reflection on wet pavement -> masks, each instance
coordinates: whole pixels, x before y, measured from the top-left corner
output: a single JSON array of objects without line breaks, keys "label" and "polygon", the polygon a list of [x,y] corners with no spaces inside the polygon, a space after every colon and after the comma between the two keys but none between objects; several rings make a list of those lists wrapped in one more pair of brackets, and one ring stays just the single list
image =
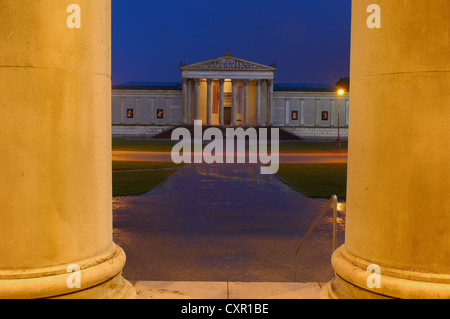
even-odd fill
[{"label": "reflection on wet pavement", "polygon": [[[160,281],[171,280],[194,281],[292,281],[294,274],[294,253],[299,243],[325,205],[327,200],[311,199],[295,191],[274,175],[261,175],[259,164],[236,164],[196,165],[192,164],[182,168],[164,183],[145,195],[130,197],[116,197],[113,202],[114,218],[114,240],[127,252],[127,264],[124,269],[126,279]],[[299,276],[300,281],[327,281],[333,277],[331,266],[332,211],[329,210],[302,251]],[[338,208],[338,244],[342,244],[345,220],[345,203],[339,203]]]}]

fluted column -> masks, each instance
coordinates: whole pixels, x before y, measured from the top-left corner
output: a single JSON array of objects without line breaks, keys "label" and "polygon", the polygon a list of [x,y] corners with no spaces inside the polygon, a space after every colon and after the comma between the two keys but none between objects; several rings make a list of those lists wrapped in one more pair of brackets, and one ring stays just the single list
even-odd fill
[{"label": "fluted column", "polygon": [[244,83],[244,120],[245,126],[248,126],[249,124],[249,80],[245,80]]},{"label": "fluted column", "polygon": [[219,79],[219,85],[220,89],[219,98],[219,124],[223,126],[224,124],[224,79]]},{"label": "fluted column", "polygon": [[211,125],[212,106],[212,79],[207,79],[207,125]]},{"label": "fluted column", "polygon": [[232,82],[232,112],[231,110],[232,115],[232,119],[231,123],[233,127],[234,126],[236,125],[236,118],[237,100],[237,80],[233,79]]},{"label": "fluted column", "polygon": [[201,119],[200,114],[200,88],[199,90],[200,84],[200,79],[194,79],[195,91],[195,113],[194,118],[195,120],[199,120]]},{"label": "fluted column", "polygon": [[261,96],[262,88],[261,90],[262,82],[261,80],[257,80],[256,82],[257,86],[256,101],[256,112],[257,126],[261,126]]},{"label": "fluted column", "polygon": [[119,298],[133,296],[134,288],[120,276],[126,259],[123,250],[114,243],[112,235],[111,126],[111,23],[111,2],[104,0],[79,0],[76,5],[66,6],[57,1],[3,0],[0,9],[0,109],[1,113],[0,156],[1,177],[0,182],[0,298]]},{"label": "fluted column", "polygon": [[269,79],[267,82],[268,86],[268,95],[267,93],[268,99],[268,105],[269,117],[269,121],[268,121],[271,126],[274,124],[274,112],[273,93],[273,89],[274,81],[273,79]]},{"label": "fluted column", "polygon": [[350,100],[353,107],[350,113],[348,164],[348,183],[345,244],[333,254],[332,264],[337,276],[323,291],[324,297],[343,298],[450,298],[450,213],[448,204],[450,149],[447,144],[450,139],[449,121],[450,117],[450,47],[448,29],[448,0],[407,0],[401,1],[381,0],[377,1],[378,6],[372,5],[373,1],[353,1]]}]

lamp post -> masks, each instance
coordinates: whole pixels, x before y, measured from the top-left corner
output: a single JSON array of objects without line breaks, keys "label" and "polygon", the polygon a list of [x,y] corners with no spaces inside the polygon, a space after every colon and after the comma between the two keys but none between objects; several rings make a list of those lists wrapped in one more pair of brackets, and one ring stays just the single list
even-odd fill
[{"label": "lamp post", "polygon": [[340,153],[340,99],[343,94],[344,96],[345,91],[343,89],[339,89],[337,93],[338,93],[338,127],[337,144],[337,153]]}]

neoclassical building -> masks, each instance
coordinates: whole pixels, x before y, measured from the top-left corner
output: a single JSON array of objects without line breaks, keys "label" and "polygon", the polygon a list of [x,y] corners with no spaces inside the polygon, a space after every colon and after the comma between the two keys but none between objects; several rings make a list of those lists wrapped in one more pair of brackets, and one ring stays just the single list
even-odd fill
[{"label": "neoclassical building", "polygon": [[328,85],[308,84],[291,84],[275,83],[276,64],[268,66],[232,56],[231,51],[227,49],[225,55],[218,58],[188,65],[181,63],[180,68],[182,75],[181,83],[132,82],[113,86],[112,101],[113,136],[153,136],[174,126],[183,125],[192,125],[195,120],[202,120],[204,125],[219,126],[273,126],[280,127],[301,137],[314,138],[336,137],[338,124],[341,129],[341,137],[347,137],[349,103],[347,94],[341,97],[337,95],[336,88]]}]

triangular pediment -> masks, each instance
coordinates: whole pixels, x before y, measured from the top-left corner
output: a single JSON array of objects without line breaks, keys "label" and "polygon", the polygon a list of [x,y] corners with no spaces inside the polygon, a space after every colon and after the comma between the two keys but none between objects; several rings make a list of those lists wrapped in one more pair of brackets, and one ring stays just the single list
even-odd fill
[{"label": "triangular pediment", "polygon": [[234,57],[227,51],[228,54],[222,57],[193,64],[187,65],[180,64],[180,71],[193,70],[236,70],[242,71],[246,70],[253,71],[276,71],[275,65],[269,66],[257,63]]}]

